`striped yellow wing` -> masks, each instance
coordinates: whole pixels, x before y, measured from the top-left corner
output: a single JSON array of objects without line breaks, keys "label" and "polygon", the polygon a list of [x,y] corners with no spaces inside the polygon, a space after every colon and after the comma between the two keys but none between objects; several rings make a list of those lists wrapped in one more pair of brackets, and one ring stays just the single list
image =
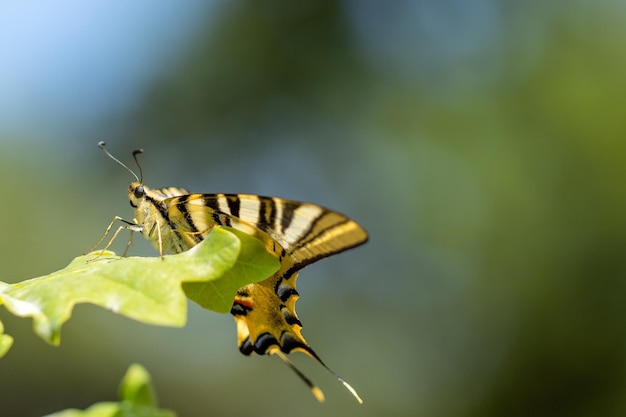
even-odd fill
[{"label": "striped yellow wing", "polygon": [[298,270],[317,260],[346,250],[367,242],[368,236],[364,229],[357,223],[344,215],[317,205],[278,198],[243,194],[192,194],[185,197],[187,212],[183,214],[194,223],[196,230],[208,229],[214,223],[236,227],[244,223],[262,231],[279,244],[289,255]]},{"label": "striped yellow wing", "polygon": [[[172,189],[163,189],[161,196],[171,195],[162,201],[163,216],[175,227],[180,238],[177,244],[181,247],[191,246],[203,239],[214,225],[230,226],[257,237],[265,242],[266,248],[275,254],[281,262],[280,270],[264,281],[247,285],[239,289],[231,310],[237,324],[238,348],[244,355],[277,353],[309,386],[316,397],[321,400],[324,395],[280,352],[289,353],[297,350],[306,353],[328,368],[303,337],[300,330],[302,325],[295,311],[295,304],[299,296],[296,287],[298,271],[305,266],[320,259],[365,243],[368,237],[364,229],[354,221],[344,215],[317,205],[270,197],[240,194],[179,194],[184,190]],[[335,375],[360,402],[358,395],[343,379]]]}]

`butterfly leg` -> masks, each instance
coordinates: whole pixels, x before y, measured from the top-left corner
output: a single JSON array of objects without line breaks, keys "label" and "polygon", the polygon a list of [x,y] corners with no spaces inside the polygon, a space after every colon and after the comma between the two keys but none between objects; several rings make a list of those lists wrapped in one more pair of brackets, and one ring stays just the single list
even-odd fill
[{"label": "butterfly leg", "polygon": [[[106,229],[104,233],[97,243],[89,249],[83,253],[83,255],[93,251],[102,244],[102,243],[109,234],[112,228],[116,221],[124,222],[125,224],[118,227],[109,241],[102,250],[103,251],[107,250],[112,244],[120,232],[122,230],[127,229],[131,231],[131,233],[137,231],[141,231],[143,227],[137,224],[126,220],[118,216],[115,216]],[[125,253],[129,246],[132,238],[131,234],[131,238],[124,253]]]},{"label": "butterfly leg", "polygon": [[157,227],[158,245],[159,255],[162,260],[164,259],[163,252],[163,242],[161,230],[161,226],[159,221],[158,220],[156,221]]},{"label": "butterfly leg", "polygon": [[131,229],[129,229],[130,231],[129,238],[127,242],[126,246],[122,255],[124,257],[128,256],[127,255],[127,253],[132,244],[132,241],[135,230]]}]

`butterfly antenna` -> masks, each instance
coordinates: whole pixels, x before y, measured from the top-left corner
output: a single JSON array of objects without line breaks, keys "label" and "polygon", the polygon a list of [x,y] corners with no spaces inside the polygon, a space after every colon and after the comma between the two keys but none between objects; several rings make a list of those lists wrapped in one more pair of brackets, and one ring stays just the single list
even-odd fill
[{"label": "butterfly antenna", "polygon": [[[98,143],[98,147],[105,152],[106,155],[130,172],[136,179],[137,181],[141,182],[139,177],[127,166],[105,149],[106,144],[103,140]],[[141,150],[133,152],[133,155],[135,159],[136,162],[137,160],[135,154],[143,152],[144,151]],[[140,167],[140,171],[141,173],[141,169]]]},{"label": "butterfly antenna", "polygon": [[323,393],[319,387],[318,387],[305,375],[288,359],[286,355],[279,350],[275,350],[277,351],[271,352],[278,355],[289,368],[297,374],[310,389],[312,393],[319,402],[324,402],[325,398]]},{"label": "butterfly antenna", "polygon": [[140,173],[140,177],[139,182],[143,184],[143,174],[141,166],[138,160],[137,155],[142,153],[144,152],[143,149],[138,149],[134,151],[133,152],[132,154]]}]

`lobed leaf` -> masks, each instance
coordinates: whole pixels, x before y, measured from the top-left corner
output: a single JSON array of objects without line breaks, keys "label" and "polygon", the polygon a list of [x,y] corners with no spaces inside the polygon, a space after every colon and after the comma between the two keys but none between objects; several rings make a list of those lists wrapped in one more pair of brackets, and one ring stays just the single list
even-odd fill
[{"label": "lobed leaf", "polygon": [[[70,317],[74,306],[79,303],[91,303],[147,324],[182,327],[186,321],[186,294],[181,284],[191,291],[191,298],[204,307],[215,311],[224,312],[228,311],[238,288],[243,285],[265,279],[278,269],[279,261],[270,255],[256,238],[216,226],[201,243],[183,253],[161,257],[120,257],[111,252],[96,252],[75,258],[66,268],[51,274],[18,283],[0,285],[0,303],[4,303],[7,309],[17,316],[33,318],[34,331],[45,340],[54,345],[59,344],[61,327]],[[248,265],[257,261],[260,267]]]},{"label": "lobed leaf", "polygon": [[279,260],[266,252],[264,245],[261,241],[245,233],[232,228],[224,228],[238,237],[241,243],[241,247],[237,263],[223,274],[223,279],[203,282],[183,282],[182,287],[188,298],[203,307],[221,313],[228,313],[232,306],[234,297],[238,289],[245,285],[263,280],[270,276],[278,270],[280,266]]}]

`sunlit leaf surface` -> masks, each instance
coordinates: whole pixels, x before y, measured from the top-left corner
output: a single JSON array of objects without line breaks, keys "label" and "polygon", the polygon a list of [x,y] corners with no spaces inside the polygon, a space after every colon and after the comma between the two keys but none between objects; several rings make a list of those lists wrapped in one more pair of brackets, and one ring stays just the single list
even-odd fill
[{"label": "sunlit leaf surface", "polygon": [[[236,235],[225,229],[216,227],[203,242],[188,251],[174,255],[145,258],[135,257],[125,258],[117,256],[112,252],[97,252],[75,258],[66,268],[48,275],[9,285],[0,285],[0,302],[4,303],[7,309],[17,316],[32,317],[35,332],[51,344],[59,344],[61,326],[68,320],[75,305],[81,303],[91,303],[147,324],[170,326],[183,326],[186,321],[186,296],[180,285],[185,283],[192,299],[204,307],[218,312],[228,312],[238,287],[253,282],[263,280],[278,269],[278,260],[266,252],[262,244],[253,237],[243,234]],[[259,266],[249,264],[257,262]]]},{"label": "sunlit leaf surface", "polygon": [[222,313],[230,312],[236,290],[249,283],[257,282],[269,276],[278,270],[280,263],[275,257],[267,255],[262,242],[244,233],[231,228],[226,228],[239,237],[241,245],[239,256],[233,267],[225,271],[221,280],[204,280],[200,282],[193,282],[186,280],[183,284],[183,288],[187,297],[207,309]]}]

